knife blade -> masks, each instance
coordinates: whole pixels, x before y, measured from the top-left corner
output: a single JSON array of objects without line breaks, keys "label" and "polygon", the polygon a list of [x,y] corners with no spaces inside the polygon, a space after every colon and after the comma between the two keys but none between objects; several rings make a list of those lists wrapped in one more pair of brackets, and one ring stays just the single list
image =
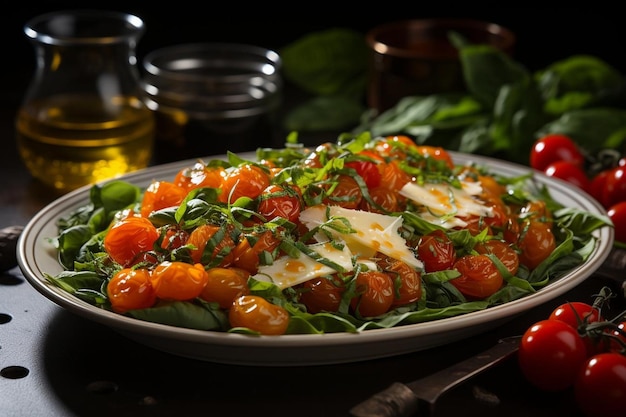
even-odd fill
[{"label": "knife blade", "polygon": [[354,417],[412,417],[419,411],[421,416],[432,415],[438,398],[447,391],[476,375],[500,363],[508,358],[518,350],[521,336],[513,336],[501,339],[495,345],[482,352],[443,370],[426,377],[407,383],[395,382],[386,389],[375,394],[369,398],[353,407],[350,411],[350,415]]}]

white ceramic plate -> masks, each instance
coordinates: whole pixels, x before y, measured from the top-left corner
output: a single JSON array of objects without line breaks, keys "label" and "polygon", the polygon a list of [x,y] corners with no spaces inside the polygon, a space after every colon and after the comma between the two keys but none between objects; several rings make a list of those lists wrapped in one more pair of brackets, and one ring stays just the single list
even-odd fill
[{"label": "white ceramic plate", "polygon": [[[44,273],[56,275],[62,271],[55,250],[46,239],[57,235],[56,220],[88,202],[90,187],[84,187],[60,198],[46,207],[35,216],[24,229],[18,245],[18,263],[27,280],[43,295],[57,304],[77,314],[110,327],[132,339],[160,350],[187,357],[223,363],[276,366],[328,364],[359,361],[414,352],[453,342],[496,327],[524,312],[567,292],[596,271],[609,254],[614,238],[613,229],[605,227],[597,231],[598,245],[589,260],[558,281],[527,297],[485,310],[441,320],[386,329],[367,330],[359,334],[344,333],[316,335],[253,336],[187,329],[143,321],[97,308],[46,282]],[[566,206],[579,208],[592,213],[604,213],[602,206],[587,194],[564,182],[539,174],[538,179],[548,186],[554,198]],[[122,179],[140,186],[146,186],[154,179],[172,179],[181,168],[192,165],[195,161],[183,161],[154,167],[123,176]],[[493,172],[513,176],[528,172],[529,168],[489,158],[451,152],[456,163],[474,162],[488,165]]]}]

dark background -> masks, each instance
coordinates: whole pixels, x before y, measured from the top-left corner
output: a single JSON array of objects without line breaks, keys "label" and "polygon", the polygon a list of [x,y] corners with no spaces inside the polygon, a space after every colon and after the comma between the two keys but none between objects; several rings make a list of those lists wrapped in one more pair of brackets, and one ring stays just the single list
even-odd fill
[{"label": "dark background", "polygon": [[274,2],[257,2],[249,4],[242,2],[193,2],[186,0],[174,0],[166,3],[135,0],[119,1],[111,0],[96,6],[83,1],[43,1],[12,3],[12,11],[4,11],[0,28],[5,50],[1,67],[2,74],[17,77],[10,80],[4,79],[3,86],[13,89],[27,82],[35,64],[34,50],[22,32],[26,20],[41,13],[68,8],[96,8],[132,12],[145,20],[146,32],[140,41],[137,51],[140,58],[148,51],[164,46],[188,42],[213,41],[241,42],[278,49],[310,32],[335,27],[348,27],[364,32],[381,23],[399,19],[438,17],[466,17],[489,21],[506,26],[517,34],[515,58],[531,69],[537,69],[574,54],[594,54],[626,73],[626,23],[622,14],[613,9],[595,11],[588,6],[579,8],[527,8],[517,7],[501,8],[475,5],[471,8],[452,7],[446,1],[442,7],[424,6],[422,2],[381,2],[376,9],[366,8],[363,2],[351,12],[343,10],[354,6],[341,6],[341,14],[336,10],[338,2],[327,4],[316,2],[292,2],[280,7]]}]

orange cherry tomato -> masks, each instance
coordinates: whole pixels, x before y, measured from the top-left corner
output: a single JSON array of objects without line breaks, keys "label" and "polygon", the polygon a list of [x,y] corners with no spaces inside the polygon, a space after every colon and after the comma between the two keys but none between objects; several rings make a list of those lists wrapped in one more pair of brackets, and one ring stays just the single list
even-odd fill
[{"label": "orange cherry tomato", "polygon": [[446,166],[451,169],[455,167],[451,156],[444,148],[440,147],[423,145],[419,145],[417,148],[418,153],[427,158],[432,158],[436,160],[445,162]]},{"label": "orange cherry tomato", "polygon": [[397,161],[394,160],[387,164],[382,167],[381,180],[381,186],[385,187],[393,191],[397,192],[407,183],[412,181],[412,177],[407,173],[403,170],[402,170]]},{"label": "orange cherry tomato", "polygon": [[357,294],[350,302],[350,307],[362,317],[372,317],[381,315],[389,311],[393,303],[395,298],[393,281],[389,275],[383,272],[370,270],[365,272],[359,273],[356,278],[356,288]]},{"label": "orange cherry tomato", "polygon": [[179,205],[184,199],[188,191],[171,182],[163,181],[153,181],[148,187],[144,194],[141,205],[141,210],[140,212],[143,217],[147,217],[154,211]]},{"label": "orange cherry tomato", "polygon": [[519,266],[519,256],[515,249],[508,243],[500,240],[492,239],[476,245],[474,249],[481,254],[491,254],[498,258],[513,276],[517,273]]},{"label": "orange cherry tomato", "polygon": [[115,274],[110,280],[107,285],[107,293],[111,306],[114,311],[122,314],[130,310],[149,308],[155,304],[157,297],[150,280],[150,272],[146,269],[136,269],[124,268]]},{"label": "orange cherry tomato", "polygon": [[178,172],[174,180],[174,184],[184,189],[189,190],[202,187],[220,188],[225,176],[225,169],[222,167],[207,167],[203,162],[197,162],[191,167],[185,168]]},{"label": "orange cherry tomato", "polygon": [[314,278],[305,282],[299,287],[300,295],[300,302],[306,306],[308,312],[314,314],[324,311],[331,312],[337,312],[341,303],[341,299],[345,289],[343,281],[336,276],[324,277]]},{"label": "orange cherry tomato", "polygon": [[483,299],[489,297],[501,288],[504,281],[500,272],[490,258],[485,255],[477,255],[469,254],[461,257],[455,262],[454,267],[461,275],[458,277],[449,281],[453,285],[463,294],[467,297],[478,299]]},{"label": "orange cherry tomato", "polygon": [[153,287],[158,298],[162,299],[183,301],[192,299],[199,296],[208,281],[208,275],[203,266],[197,263],[193,265],[192,264],[176,261],[163,261],[152,272],[150,279]]},{"label": "orange cherry tomato", "polygon": [[188,245],[192,245],[195,249],[190,249],[190,255],[194,263],[200,263],[212,266],[227,266],[231,265],[234,259],[234,253],[235,243],[229,234],[221,227],[209,224],[205,224],[199,226],[190,233],[187,242]]},{"label": "orange cherry tomato", "polygon": [[238,199],[242,197],[247,197],[253,199],[257,198],[270,184],[270,176],[263,169],[255,165],[246,164],[235,168],[227,173],[222,184],[222,192],[219,197],[220,202],[234,203]]},{"label": "orange cherry tomato", "polygon": [[327,187],[330,192],[324,197],[323,202],[328,205],[340,206],[344,208],[357,209],[363,198],[362,192],[358,184],[354,178],[346,175],[338,175],[335,182]]},{"label": "orange cherry tomato", "polygon": [[229,311],[229,322],[232,327],[241,327],[250,329],[264,335],[280,335],[285,334],[289,324],[289,313],[282,307],[271,303],[262,297],[254,295],[242,295],[237,297]]},{"label": "orange cherry tomato", "polygon": [[400,203],[399,204],[400,197],[397,193],[384,186],[380,186],[373,189],[369,190],[369,194],[372,201],[379,206],[372,205],[367,199],[363,198],[360,204],[359,209],[382,214],[399,211]]},{"label": "orange cherry tomato", "polygon": [[456,252],[453,243],[445,232],[439,229],[436,229],[420,238],[416,248],[419,259],[423,262],[425,271],[428,272],[433,272],[451,269],[456,261]]},{"label": "orange cherry tomato", "polygon": [[549,224],[541,221],[529,220],[522,229],[518,246],[521,252],[519,256],[521,263],[527,266],[530,270],[534,269],[553,252],[556,247],[556,241]]},{"label": "orange cherry tomato", "polygon": [[240,295],[245,295],[249,293],[249,289],[247,283],[250,273],[240,268],[229,268],[215,267],[207,270],[208,280],[199,297],[204,300],[210,302],[217,302],[222,309],[228,309],[233,305],[234,299]]},{"label": "orange cherry tomato", "polygon": [[[264,252],[271,252],[278,247],[281,242],[270,230],[263,232],[260,236],[244,237],[236,247],[234,253],[234,260],[233,265],[239,268],[241,268],[253,274],[257,272],[260,261],[260,255]],[[251,244],[251,240],[256,240]]]},{"label": "orange cherry tomato", "polygon": [[116,262],[124,267],[133,265],[145,253],[152,250],[155,243],[160,235],[156,227],[147,218],[143,217],[129,216],[113,224],[107,233],[103,242],[104,248],[108,255]]},{"label": "orange cherry tomato", "polygon": [[396,289],[396,293],[391,306],[398,306],[412,303],[420,299],[422,294],[421,275],[417,270],[404,262],[380,254],[377,264],[382,270],[390,276],[394,283]]}]

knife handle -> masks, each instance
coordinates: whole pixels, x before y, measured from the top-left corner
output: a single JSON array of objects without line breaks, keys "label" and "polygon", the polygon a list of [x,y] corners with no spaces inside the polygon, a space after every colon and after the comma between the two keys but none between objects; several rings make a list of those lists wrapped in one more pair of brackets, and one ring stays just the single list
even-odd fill
[{"label": "knife handle", "polygon": [[356,417],[409,417],[414,416],[417,412],[420,399],[416,395],[408,386],[402,383],[396,382],[384,390],[377,393],[366,400],[353,407],[350,411],[351,416]]}]

